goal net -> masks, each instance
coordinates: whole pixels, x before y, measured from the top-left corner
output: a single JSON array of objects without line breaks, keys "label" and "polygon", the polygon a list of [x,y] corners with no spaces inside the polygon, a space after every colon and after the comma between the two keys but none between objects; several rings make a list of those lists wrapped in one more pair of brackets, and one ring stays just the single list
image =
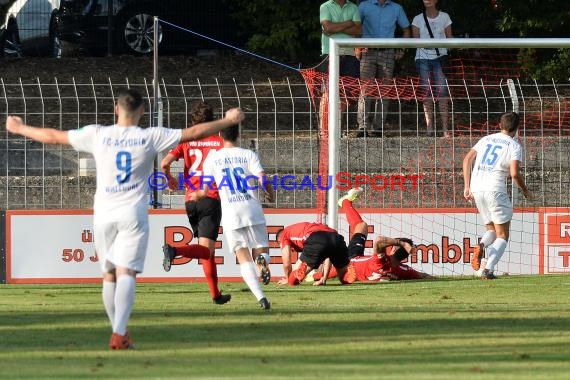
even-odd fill
[{"label": "goal net", "polygon": [[[348,237],[349,232],[345,217],[338,209],[336,199],[357,184],[364,188],[364,195],[355,205],[369,226],[367,254],[371,253],[373,238],[379,234],[394,237],[411,237],[418,246],[418,254],[410,257],[409,262],[415,268],[434,275],[473,275],[470,262],[474,247],[485,230],[475,207],[464,200],[462,162],[464,156],[482,136],[497,132],[500,114],[516,110],[521,116],[518,138],[524,149],[522,174],[537,200],[528,203],[509,180],[507,184],[515,210],[510,230],[509,244],[498,266],[497,273],[520,274],[561,273],[570,272],[570,132],[569,86],[566,78],[556,78],[546,84],[522,77],[515,48],[560,48],[570,46],[570,40],[552,39],[463,39],[437,40],[438,47],[456,48],[446,68],[446,84],[448,96],[448,137],[442,137],[439,98],[432,89],[422,90],[417,76],[395,75],[389,80],[366,80],[339,76],[338,47],[398,48],[435,47],[433,40],[375,39],[331,40],[329,72],[311,69],[302,71],[320,121],[319,176],[332,178],[332,190],[317,193],[317,206],[327,223]],[[356,126],[359,118],[357,102],[364,97],[376,102],[376,112],[387,112],[380,122],[381,134],[360,134]],[[426,132],[425,106],[435,107],[433,114],[435,132]]]}]

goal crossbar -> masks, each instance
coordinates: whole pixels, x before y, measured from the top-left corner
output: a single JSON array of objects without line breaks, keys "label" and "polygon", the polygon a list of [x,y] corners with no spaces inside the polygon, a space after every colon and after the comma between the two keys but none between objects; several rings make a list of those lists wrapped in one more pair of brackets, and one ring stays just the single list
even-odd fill
[{"label": "goal crossbar", "polygon": [[335,176],[339,169],[340,111],[338,105],[340,100],[339,87],[339,49],[343,47],[384,48],[513,48],[570,48],[570,38],[479,38],[467,39],[459,38],[437,39],[399,38],[378,39],[372,38],[361,38],[339,39],[331,38],[329,42],[329,73],[328,96],[328,130],[329,136],[328,157],[329,161],[328,165],[329,177],[332,181],[327,198],[327,224],[332,228],[338,228],[338,210],[337,205],[338,193]]}]

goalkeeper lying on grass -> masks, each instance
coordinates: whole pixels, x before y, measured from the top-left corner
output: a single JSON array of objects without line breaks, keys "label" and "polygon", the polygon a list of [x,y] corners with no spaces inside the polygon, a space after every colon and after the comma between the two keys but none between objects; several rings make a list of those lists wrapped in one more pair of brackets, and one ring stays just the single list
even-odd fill
[{"label": "goalkeeper lying on grass", "polygon": [[[348,194],[339,199],[338,204],[344,212],[353,233],[347,246],[341,234],[325,225],[317,223],[298,223],[287,227],[279,232],[276,237],[281,247],[285,277],[279,281],[277,285],[297,285],[304,280],[311,271],[319,269],[322,274],[313,277],[315,286],[325,285],[328,278],[338,277],[342,284],[350,284],[357,280],[364,281],[377,281],[381,279],[415,279],[432,277],[424,273],[418,272],[402,263],[415,248],[411,239],[395,239],[379,236],[374,243],[374,256],[364,256],[364,247],[368,230],[368,226],[353,206],[353,202],[359,198],[363,191],[360,187],[349,190]],[[295,264],[291,263],[292,251],[300,253],[299,259]]]},{"label": "goalkeeper lying on grass", "polygon": [[[338,203],[345,213],[353,233],[348,245],[341,234],[326,225],[319,223],[302,222],[291,225],[278,232],[276,238],[280,245],[282,256],[285,277],[278,281],[278,285],[297,285],[304,280],[309,272],[321,266],[324,274],[320,280],[313,282],[314,286],[325,285],[332,269],[343,285],[355,282],[356,278],[354,267],[350,265],[350,258],[363,255],[368,227],[353,206],[353,201],[359,198],[363,190],[359,188],[353,188],[346,195],[339,199]],[[293,252],[300,253],[298,260],[294,265],[291,260]]]},{"label": "goalkeeper lying on grass", "polygon": [[[375,240],[374,245],[374,254],[367,256],[363,255],[350,258],[350,265],[354,267],[357,281],[368,282],[395,280],[429,279],[434,277],[426,273],[420,272],[403,263],[410,254],[415,252],[416,248],[411,239],[403,238],[392,238],[379,235]],[[322,277],[322,272],[315,272],[312,277],[315,281],[319,281]],[[329,274],[329,278],[334,277],[336,274],[333,268]]]}]

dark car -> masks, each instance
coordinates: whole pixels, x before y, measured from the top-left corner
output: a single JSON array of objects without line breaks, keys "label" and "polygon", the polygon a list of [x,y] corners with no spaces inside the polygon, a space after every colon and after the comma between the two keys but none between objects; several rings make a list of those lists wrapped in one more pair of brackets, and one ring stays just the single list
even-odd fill
[{"label": "dark car", "polygon": [[[79,43],[92,51],[101,52],[107,51],[109,25],[111,31],[113,51],[119,53],[148,54],[153,52],[154,15],[178,27],[161,23],[159,31],[159,45],[162,50],[179,50],[219,48],[223,46],[197,34],[232,44],[236,42],[234,29],[228,9],[222,0],[62,0],[56,16],[56,23],[59,38],[64,41]],[[109,1],[112,1],[112,12],[109,18]],[[186,31],[181,28],[192,30],[195,34]]]}]

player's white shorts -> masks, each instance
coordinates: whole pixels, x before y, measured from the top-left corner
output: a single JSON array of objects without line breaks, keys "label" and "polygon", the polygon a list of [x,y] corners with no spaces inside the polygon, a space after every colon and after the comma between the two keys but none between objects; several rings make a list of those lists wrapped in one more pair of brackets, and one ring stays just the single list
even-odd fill
[{"label": "player's white shorts", "polygon": [[234,252],[240,248],[247,248],[251,249],[269,247],[269,242],[266,224],[264,223],[232,230],[224,230],[223,233],[227,241],[229,251]]},{"label": "player's white shorts", "polygon": [[508,222],[512,219],[513,213],[513,208],[510,200],[507,194],[502,192],[486,191],[484,192],[477,192],[473,193],[474,199],[478,210],[485,225],[491,223],[497,224],[503,224]]},{"label": "player's white shorts", "polygon": [[117,267],[124,267],[130,269],[139,273],[143,271],[148,244],[149,228],[148,221],[132,220],[134,221],[126,221],[97,224],[94,225],[94,243],[96,252],[103,272],[105,273]]}]

